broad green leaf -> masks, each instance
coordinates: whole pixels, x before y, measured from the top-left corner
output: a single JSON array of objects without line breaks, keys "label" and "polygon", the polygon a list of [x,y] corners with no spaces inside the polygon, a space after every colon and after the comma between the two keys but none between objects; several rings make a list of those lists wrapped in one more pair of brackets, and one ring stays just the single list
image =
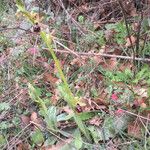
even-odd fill
[{"label": "broad green leaf", "polygon": [[74,138],[75,138],[74,142],[75,146],[77,149],[78,150],[82,148],[83,143],[80,131],[77,129],[74,134]]},{"label": "broad green leaf", "polygon": [[98,132],[96,127],[93,126],[89,126],[88,129],[89,130],[92,137],[95,143],[97,143],[101,140],[103,140],[103,139],[102,135]]},{"label": "broad green leaf", "polygon": [[56,117],[57,113],[56,107],[52,106],[50,108],[49,106],[47,113],[47,117],[45,117],[45,121],[46,121],[49,128],[53,130],[56,130],[57,128],[57,115]]},{"label": "broad green leaf", "polygon": [[[92,111],[90,112],[83,112],[78,114],[78,116],[82,119],[80,120],[85,121],[93,117],[97,114],[101,112],[102,111]],[[66,113],[64,113],[57,116],[57,121],[65,121],[73,119],[74,115],[75,114],[71,114],[67,115]]]},{"label": "broad green leaf", "polygon": [[85,125],[82,121],[80,117],[76,114],[74,114],[74,119],[77,124],[79,128],[82,132],[82,134],[83,132],[85,136],[89,141],[90,139],[89,133]]},{"label": "broad green leaf", "polygon": [[81,23],[85,23],[84,22],[85,19],[83,15],[79,15],[78,17],[78,21]]},{"label": "broad green leaf", "polygon": [[90,112],[82,112],[78,114],[82,121],[83,120],[84,121],[89,119],[93,117],[98,113],[101,111],[92,111]]},{"label": "broad green leaf", "polygon": [[73,114],[69,114],[69,115],[65,113],[62,113],[58,115],[57,118],[57,122],[62,121],[66,121],[73,118]]},{"label": "broad green leaf", "polygon": [[5,111],[10,109],[10,104],[5,102],[1,102],[3,103],[0,103],[0,111]]},{"label": "broad green leaf", "polygon": [[21,10],[25,10],[25,8],[24,4],[22,0],[16,0],[16,4],[19,9]]},{"label": "broad green leaf", "polygon": [[34,143],[38,145],[43,143],[44,141],[44,137],[42,132],[38,129],[31,135],[31,138],[33,142]]},{"label": "broad green leaf", "polygon": [[4,136],[0,134],[0,146],[5,144],[6,142],[6,140]]},{"label": "broad green leaf", "polygon": [[1,123],[0,121],[0,129],[3,130],[7,129],[13,126],[11,125],[13,124],[11,124],[6,121],[2,121]]}]

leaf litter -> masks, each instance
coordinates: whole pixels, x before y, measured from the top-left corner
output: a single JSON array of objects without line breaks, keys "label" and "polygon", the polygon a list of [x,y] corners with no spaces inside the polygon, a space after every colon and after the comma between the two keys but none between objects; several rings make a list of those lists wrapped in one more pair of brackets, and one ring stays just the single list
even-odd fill
[{"label": "leaf litter", "polygon": [[[3,51],[1,57],[1,66],[7,74],[9,78],[2,72],[2,88],[10,93],[9,88],[18,88],[18,90],[27,90],[26,86],[28,82],[33,82],[36,90],[34,94],[36,95],[35,101],[42,99],[48,110],[53,106],[54,110],[58,110],[54,113],[48,114],[42,111],[38,104],[32,101],[30,95],[24,95],[19,99],[12,96],[18,93],[4,95],[0,104],[4,104],[0,111],[3,112],[0,116],[1,131],[5,130],[11,133],[6,135],[8,142],[11,141],[11,136],[17,136],[18,130],[23,131],[23,127],[18,123],[19,118],[24,125],[27,126],[33,121],[34,128],[28,127],[29,132],[35,130],[32,136],[24,140],[23,136],[18,137],[22,142],[16,143],[11,147],[18,145],[18,149],[28,148],[53,150],[58,149],[69,148],[84,149],[92,147],[96,144],[102,148],[108,148],[119,149],[120,147],[115,147],[115,139],[120,145],[126,138],[126,141],[130,140],[129,136],[136,140],[143,138],[143,131],[145,131],[141,122],[137,121],[135,116],[129,115],[124,111],[124,109],[146,117],[149,112],[149,85],[145,84],[148,79],[149,74],[144,72],[142,75],[137,75],[137,79],[133,81],[134,74],[130,73],[134,67],[132,61],[121,61],[117,58],[105,58],[97,56],[85,57],[87,56],[75,57],[70,54],[56,53],[60,60],[62,68],[68,81],[70,88],[76,96],[79,101],[75,109],[70,108],[63,99],[64,91],[60,94],[60,91],[63,87],[62,82],[59,78],[58,71],[50,55],[45,49],[45,45],[39,40],[35,39],[38,34],[34,34],[29,38],[30,34],[22,33],[26,36],[19,36],[16,42],[16,52],[14,47],[10,47]],[[74,52],[78,51],[90,53],[96,52],[100,53],[116,55],[130,55],[131,46],[136,46],[137,39],[136,35],[127,36],[120,28],[122,21],[117,23],[116,15],[118,10],[110,13],[110,9],[106,9],[105,3],[102,5],[103,9],[101,16],[98,16],[97,9],[93,10],[98,6],[96,2],[87,2],[80,3],[79,10],[74,6],[79,4],[74,1],[69,1],[70,7],[75,10],[70,10],[74,18],[67,25],[60,22],[56,18],[44,16],[47,20],[45,20],[46,24],[40,23],[42,31],[52,27],[48,26],[46,21],[53,22],[51,25],[53,26],[57,25],[53,36],[60,37],[64,40],[64,49],[60,46],[62,51],[67,47]],[[85,123],[93,141],[87,141],[78,128],[76,124],[73,120],[73,116],[74,112],[80,116]],[[123,2],[124,7],[127,11],[129,16],[132,17],[137,15],[132,2],[129,8],[129,3]],[[45,126],[46,122],[44,121],[45,113],[52,123],[57,126],[59,130],[51,131]],[[88,22],[89,16],[97,21],[94,22],[94,29],[91,29],[92,25]],[[139,24],[133,22],[131,26],[134,31],[138,30]],[[95,34],[101,35],[96,32],[100,29],[104,29],[103,36],[97,37]],[[57,8],[61,8],[57,10],[62,12],[63,4],[61,7],[53,2],[50,2]],[[36,124],[45,128],[45,130],[37,130]],[[16,58],[11,59],[11,53],[17,52]],[[37,15],[37,20],[40,22],[45,19]],[[108,26],[98,24],[104,20]],[[23,20],[14,20],[19,25]],[[143,123],[148,128],[149,123],[148,121]],[[25,50],[18,51],[20,45]],[[113,7],[120,8],[114,2]],[[52,138],[52,139],[46,146],[46,141]],[[3,102],[10,102],[8,106]],[[36,44],[41,45],[35,49]],[[13,125],[14,132],[10,130]],[[81,33],[87,34],[86,38]],[[10,114],[6,117],[5,112]],[[128,148],[125,143],[124,149]],[[114,14],[116,18],[111,18]],[[9,53],[9,48],[13,49]],[[6,58],[9,62],[4,62]],[[11,74],[16,76],[10,77]],[[90,36],[86,33],[90,32]],[[14,98],[10,101],[10,97]],[[136,105],[136,109],[132,108]],[[56,118],[57,122],[53,122]],[[93,37],[92,32],[95,32]],[[0,89],[0,92],[5,92]],[[103,20],[96,20],[100,18]],[[134,83],[140,83],[137,85]],[[13,105],[16,112],[13,109]],[[69,136],[70,134],[74,137]],[[109,21],[114,23],[109,23]],[[129,90],[132,92],[127,92]]]}]

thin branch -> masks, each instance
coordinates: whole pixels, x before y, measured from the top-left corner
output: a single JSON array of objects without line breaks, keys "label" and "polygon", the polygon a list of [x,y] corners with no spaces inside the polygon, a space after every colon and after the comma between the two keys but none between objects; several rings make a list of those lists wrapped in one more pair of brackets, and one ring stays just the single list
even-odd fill
[{"label": "thin branch", "polygon": [[[55,49],[54,51],[59,53],[63,53],[72,54],[76,56],[88,56],[86,57],[97,56],[102,57],[115,58],[129,60],[133,60],[133,57],[126,56],[116,55],[107,54],[99,53],[92,53],[78,52],[73,52],[75,53],[65,50],[60,50],[56,49],[58,50]],[[150,62],[150,59],[146,58],[141,58],[135,57],[134,59],[137,61]],[[49,49],[45,48],[43,49],[47,50]]]},{"label": "thin branch", "polygon": [[61,46],[67,50],[71,53],[77,56],[78,57],[80,57],[77,53],[73,51],[58,41],[54,40],[53,39],[54,43],[56,43]]},{"label": "thin branch", "polygon": [[125,113],[138,117],[147,121],[150,122],[150,119],[139,115],[126,110],[122,109]]},{"label": "thin branch", "polygon": [[83,32],[85,32],[80,25],[68,12],[65,8],[64,4],[63,4],[62,0],[58,0],[58,1],[65,12],[68,17],[68,21],[70,18],[71,20],[78,29],[84,36],[86,34]]},{"label": "thin branch", "polygon": [[29,29],[25,29],[18,27],[14,27],[12,28],[2,28],[1,27],[0,32],[2,31],[9,30],[18,30],[29,31]]},{"label": "thin branch", "polygon": [[141,13],[140,17],[141,15],[140,20],[138,23],[138,28],[136,36],[137,40],[136,38],[136,50],[135,51],[137,56],[138,54],[140,41],[140,37],[141,33],[140,35],[141,31],[141,28],[143,20],[143,11],[141,9]]},{"label": "thin branch", "polygon": [[127,17],[126,16],[126,12],[121,1],[122,0],[117,0],[119,5],[120,5],[120,9],[121,8],[124,19],[124,21],[125,23],[128,36],[131,46],[133,55],[133,60],[132,58],[134,64],[134,62],[136,56],[135,51],[133,45],[133,41],[132,43],[130,31],[128,25]]}]

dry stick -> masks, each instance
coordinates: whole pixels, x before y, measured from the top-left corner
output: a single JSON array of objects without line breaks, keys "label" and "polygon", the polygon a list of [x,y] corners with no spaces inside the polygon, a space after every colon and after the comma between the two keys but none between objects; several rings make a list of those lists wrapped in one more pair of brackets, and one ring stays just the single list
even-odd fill
[{"label": "dry stick", "polygon": [[[105,57],[112,58],[116,58],[129,60],[133,60],[133,57],[126,56],[116,55],[107,54],[99,53],[91,53],[79,52],[75,52],[75,54],[69,51],[64,50],[60,50],[56,49],[58,50],[55,49],[54,51],[59,53],[63,53],[72,54],[76,56],[76,55],[83,56],[88,56],[86,57],[94,56]],[[139,58],[135,57],[134,59],[137,61],[139,61],[150,62],[150,59],[146,58]],[[45,48],[43,49],[47,50],[49,49]]]},{"label": "dry stick", "polygon": [[78,57],[80,57],[77,53],[73,51],[58,41],[54,40],[53,41],[67,50],[71,53],[77,56]]},{"label": "dry stick", "polygon": [[145,33],[144,38],[144,42],[142,48],[141,49],[141,53],[144,49],[147,41],[148,35],[148,33]]},{"label": "dry stick", "polygon": [[136,50],[135,51],[137,55],[138,53],[139,47],[140,37],[141,29],[143,18],[143,11],[141,9],[141,15],[140,13],[141,17],[139,23],[137,32],[136,37],[137,38],[136,43]]},{"label": "dry stick", "polygon": [[18,27],[9,28],[5,27],[7,28],[2,28],[1,27],[0,32],[2,31],[9,30],[18,30],[29,31],[29,29],[25,29]]},{"label": "dry stick", "polygon": [[119,0],[117,0],[119,4],[122,11],[123,17],[124,17],[124,21],[125,23],[128,36],[131,46],[133,55],[133,59],[131,60],[133,60],[133,64],[135,64],[135,59],[136,55],[135,52],[131,38],[130,31],[128,25],[127,17],[126,16],[126,12],[123,6],[121,1]]},{"label": "dry stick", "polygon": [[[13,141],[14,142],[16,138],[21,136],[24,131],[32,124],[30,122],[28,125],[24,127],[21,131],[10,140],[9,143],[13,143],[14,145]],[[7,144],[5,145],[4,145],[3,149],[7,148],[8,144]],[[9,147],[9,149],[10,149],[10,148]]]},{"label": "dry stick", "polygon": [[[31,123],[41,130],[43,131],[47,130],[48,131],[54,136],[61,141],[74,147],[75,146],[71,144],[73,143],[68,143],[68,142],[57,135],[49,129],[48,128],[44,128],[43,126],[32,121],[29,122]],[[99,146],[94,144],[86,143],[88,142],[80,141],[83,143],[87,145],[94,146],[92,147],[99,148]],[[72,139],[76,139],[75,138],[72,134],[67,133]],[[62,134],[60,131],[58,132],[61,134]]]},{"label": "dry stick", "polygon": [[140,118],[148,121],[149,123],[150,121],[150,119],[139,115],[126,110],[122,109],[120,110],[122,110],[126,113]]},{"label": "dry stick", "polygon": [[[77,28],[78,28],[79,31],[80,31],[82,34],[85,35],[84,31],[82,31],[83,30],[82,27],[80,25],[75,19],[72,18],[72,16],[68,13],[68,11],[65,9],[65,7],[63,3],[62,0],[58,0],[58,1],[61,5],[62,8],[62,7],[66,14],[69,17],[69,19],[71,19],[72,22],[74,23],[74,25],[76,25]],[[81,29],[82,29],[82,30]]]},{"label": "dry stick", "polygon": [[[34,125],[41,130],[43,130],[44,132],[45,128],[44,127],[37,123],[33,121],[30,121],[30,123]],[[48,130],[49,132],[58,139],[66,143],[66,141],[54,133],[49,129]]]},{"label": "dry stick", "polygon": [[[139,119],[145,129],[145,132],[149,134],[150,137],[150,132],[147,127],[144,123],[142,119],[140,117]],[[148,121],[145,122],[148,123]]]}]

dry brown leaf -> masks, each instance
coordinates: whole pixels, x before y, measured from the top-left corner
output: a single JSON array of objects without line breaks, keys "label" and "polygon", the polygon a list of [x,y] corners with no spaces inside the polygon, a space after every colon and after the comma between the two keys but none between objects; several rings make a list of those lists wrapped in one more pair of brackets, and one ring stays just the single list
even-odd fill
[{"label": "dry brown leaf", "polygon": [[135,86],[137,87],[133,87],[133,89],[134,93],[143,98],[144,97],[148,98],[147,88],[142,88],[139,86],[140,87]]},{"label": "dry brown leaf", "polygon": [[58,100],[59,100],[60,96],[59,92],[60,94],[60,92],[57,88],[55,90],[54,88],[53,95],[51,98],[51,103],[54,105],[56,105]]},{"label": "dry brown leaf", "polygon": [[45,147],[44,145],[42,148],[42,150],[59,150],[66,144],[67,144],[71,143],[72,139],[73,138],[68,138],[70,139],[67,139],[57,143],[56,145],[48,146]]},{"label": "dry brown leaf", "polygon": [[40,121],[39,120],[36,112],[32,112],[31,117],[30,115],[30,120],[34,122],[35,123],[39,124]]},{"label": "dry brown leaf", "polygon": [[93,117],[93,118],[89,120],[89,123],[92,125],[99,126],[102,122],[101,118],[97,116]]},{"label": "dry brown leaf", "polygon": [[93,59],[96,64],[97,65],[103,62],[103,61],[101,57],[102,56],[94,56],[92,57]]},{"label": "dry brown leaf", "polygon": [[109,41],[113,39],[115,32],[114,30],[107,30],[104,32],[106,40]]},{"label": "dry brown leaf", "polygon": [[70,64],[72,65],[76,65],[80,67],[81,66],[86,64],[88,58],[84,56],[83,55],[80,59],[79,57],[73,59]]},{"label": "dry brown leaf", "polygon": [[132,28],[134,31],[138,31],[139,25],[139,23],[135,22],[133,23],[132,24]]},{"label": "dry brown leaf", "polygon": [[28,125],[30,122],[30,117],[23,115],[21,117],[22,122],[26,125]]},{"label": "dry brown leaf", "polygon": [[21,142],[17,145],[17,146],[16,150],[29,150],[30,149],[28,144]]},{"label": "dry brown leaf", "polygon": [[[131,35],[129,39],[129,37],[126,38],[126,42],[125,46],[127,47],[131,47],[133,45],[134,46],[136,42],[136,38],[135,37]],[[130,41],[131,39],[131,43]]]},{"label": "dry brown leaf", "polygon": [[146,109],[147,107],[148,106],[144,103],[143,102],[140,106],[142,107],[140,108]]},{"label": "dry brown leaf", "polygon": [[136,138],[141,139],[142,137],[142,125],[138,122],[134,123],[130,123],[128,126],[128,135],[132,136]]},{"label": "dry brown leaf", "polygon": [[55,77],[50,73],[45,73],[43,76],[43,78],[45,82],[49,82],[53,84],[55,84],[58,80],[59,79]]},{"label": "dry brown leaf", "polygon": [[118,62],[117,63],[117,58],[111,58],[105,61],[107,62],[102,66],[105,68],[106,68],[110,70],[114,70],[117,66]]},{"label": "dry brown leaf", "polygon": [[127,62],[123,64],[119,64],[120,66],[119,67],[119,71],[125,71],[127,69],[131,69],[133,66],[134,65],[129,62]]},{"label": "dry brown leaf", "polygon": [[101,29],[101,25],[99,23],[95,22],[94,25],[94,29],[95,31]]}]

